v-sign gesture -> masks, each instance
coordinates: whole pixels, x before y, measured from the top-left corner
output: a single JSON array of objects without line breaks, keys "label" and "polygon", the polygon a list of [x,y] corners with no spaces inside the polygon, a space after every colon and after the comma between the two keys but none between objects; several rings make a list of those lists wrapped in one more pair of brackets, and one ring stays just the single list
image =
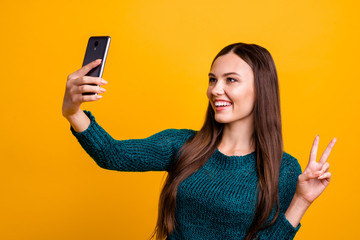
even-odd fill
[{"label": "v-sign gesture", "polygon": [[317,153],[319,142],[319,136],[317,135],[314,141],[310,154],[310,158],[308,164],[303,172],[299,177],[297,183],[296,194],[308,203],[309,205],[323,192],[330,182],[331,174],[328,170],[329,170],[329,164],[327,160],[334,145],[336,141],[336,138],[332,139],[332,140],[328,145],[321,157],[319,161],[320,162],[316,162]]}]

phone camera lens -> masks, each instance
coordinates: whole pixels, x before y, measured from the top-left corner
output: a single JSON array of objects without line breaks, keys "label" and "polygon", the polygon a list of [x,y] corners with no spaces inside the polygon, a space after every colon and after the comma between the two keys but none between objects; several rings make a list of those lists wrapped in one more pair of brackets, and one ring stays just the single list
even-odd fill
[{"label": "phone camera lens", "polygon": [[98,41],[95,41],[95,48],[98,44]]}]

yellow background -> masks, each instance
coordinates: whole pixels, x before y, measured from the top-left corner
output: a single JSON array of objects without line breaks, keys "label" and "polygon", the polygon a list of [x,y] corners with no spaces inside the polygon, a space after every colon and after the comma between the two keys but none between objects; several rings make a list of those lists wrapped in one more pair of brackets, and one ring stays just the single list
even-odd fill
[{"label": "yellow background", "polygon": [[109,35],[112,39],[103,77],[109,82],[101,100],[82,104],[82,109],[92,111],[98,123],[116,139],[143,138],[167,128],[189,128],[198,130],[203,123],[207,104],[206,91],[211,61],[222,47],[235,42],[256,43],[268,49],[274,58],[279,75],[285,151],[296,157],[304,170],[308,161],[311,146],[316,134],[320,135],[318,160],[332,138],[338,139],[328,159],[332,176],[330,185],[308,210],[301,221],[302,226],[294,239],[356,239],[358,235],[359,202],[358,171],[360,165],[357,151],[359,147],[359,54],[359,19],[357,15],[360,4],[355,1],[304,0],[300,1],[195,1],[191,0],[173,1],[151,1],[137,0],[115,1],[4,1],[0,2],[1,38],[1,98],[0,239],[88,239],[146,239],[155,226],[160,192],[166,172],[145,172],[141,173],[119,172],[102,169],[86,154],[70,131],[70,125],[62,115],[61,109],[67,76],[81,67],[88,38],[92,36]]}]

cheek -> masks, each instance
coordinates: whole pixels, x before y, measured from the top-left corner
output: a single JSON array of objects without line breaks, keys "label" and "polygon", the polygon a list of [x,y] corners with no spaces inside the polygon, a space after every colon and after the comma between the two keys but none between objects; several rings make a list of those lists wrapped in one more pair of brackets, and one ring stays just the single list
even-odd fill
[{"label": "cheek", "polygon": [[211,89],[208,87],[206,94],[209,100],[211,99]]},{"label": "cheek", "polygon": [[232,96],[232,97],[235,104],[234,108],[241,109],[247,111],[252,109],[253,108],[254,100],[254,95],[252,91],[252,90],[247,89],[249,90],[244,91],[246,90],[239,91],[235,94],[234,92]]},{"label": "cheek", "polygon": [[247,111],[252,111],[252,110],[254,106],[254,93],[251,91],[249,91],[244,97],[244,102],[246,103],[246,107]]}]

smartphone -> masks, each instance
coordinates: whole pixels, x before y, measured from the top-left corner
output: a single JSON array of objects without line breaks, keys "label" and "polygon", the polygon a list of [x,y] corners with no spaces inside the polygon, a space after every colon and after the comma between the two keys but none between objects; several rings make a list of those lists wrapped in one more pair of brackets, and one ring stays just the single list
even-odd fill
[{"label": "smartphone", "polygon": [[[82,67],[83,66],[95,60],[100,58],[102,60],[101,64],[94,68],[89,71],[85,76],[99,77],[101,78],[103,73],[106,59],[111,39],[110,36],[91,36],[88,41],[88,42],[83,63]],[[86,93],[82,93],[82,95],[97,95],[97,93],[89,92],[84,92]],[[88,84],[90,85],[97,86],[96,84]]]}]

